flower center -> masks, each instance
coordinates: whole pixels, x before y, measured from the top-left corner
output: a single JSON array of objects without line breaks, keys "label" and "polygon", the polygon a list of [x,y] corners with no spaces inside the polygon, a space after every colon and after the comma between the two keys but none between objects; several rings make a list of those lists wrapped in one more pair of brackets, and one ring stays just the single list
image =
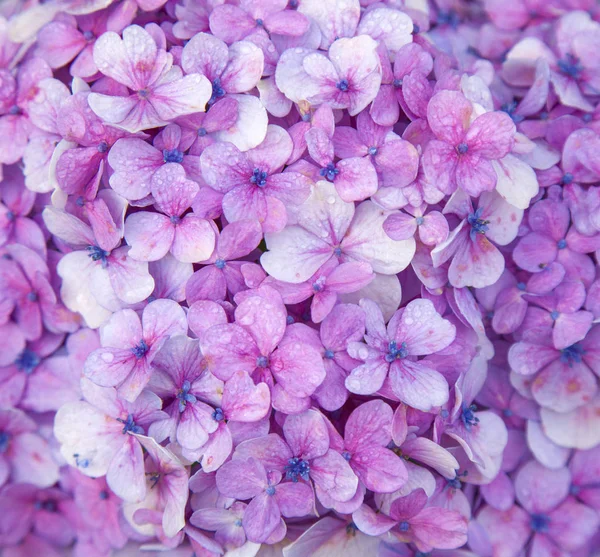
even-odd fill
[{"label": "flower center", "polygon": [[408,522],[404,521],[403,521],[399,523],[399,527],[400,531],[404,532],[408,531],[410,526]]},{"label": "flower center", "polygon": [[420,216],[416,218],[416,223],[418,227],[424,223],[424,217]]},{"label": "flower center", "polygon": [[524,117],[518,114],[514,114],[517,106],[517,101],[512,101],[509,103],[503,104],[500,108],[500,110],[506,113],[512,119],[514,123],[518,123],[524,120]]},{"label": "flower center", "polygon": [[110,256],[110,252],[104,250],[97,246],[90,245],[86,249],[90,258],[94,261],[100,261],[104,269],[108,266],[108,257]]},{"label": "flower center", "polygon": [[550,314],[551,319],[554,321],[556,321],[560,315],[561,314],[557,311],[552,311]]},{"label": "flower center", "polygon": [[456,148],[456,150],[459,154],[463,155],[463,154],[467,153],[468,149],[468,145],[466,143],[462,142],[463,143],[458,144]]},{"label": "flower center", "polygon": [[565,249],[567,246],[567,241],[564,239],[562,239],[557,242],[557,248],[560,249]]},{"label": "flower center", "polygon": [[56,501],[49,499],[50,500],[41,501],[37,501],[34,505],[35,509],[38,510],[43,510],[49,512],[56,512],[58,508]]},{"label": "flower center", "polygon": [[38,295],[36,292],[32,291],[27,294],[27,300],[33,303],[38,301]]},{"label": "flower center", "polygon": [[569,365],[569,367],[572,367],[574,363],[582,363],[582,357],[585,353],[585,351],[579,343],[574,344],[561,350],[561,354],[560,358],[561,362]]},{"label": "flower center", "polygon": [[150,93],[151,92],[147,89],[142,89],[138,91],[138,96],[142,99],[146,99],[149,97]]},{"label": "flower center", "polygon": [[208,102],[209,105],[212,104],[217,100],[225,96],[226,92],[221,85],[220,78],[215,78],[212,83],[212,93],[211,97]]},{"label": "flower center", "polygon": [[269,485],[265,491],[266,491],[267,495],[272,496],[274,495],[276,491],[275,487],[270,485],[270,487]]},{"label": "flower center", "polygon": [[325,349],[324,357],[327,359],[334,359],[335,355],[333,351],[328,349],[326,351]]},{"label": "flower center", "polygon": [[5,453],[8,449],[11,437],[11,436],[8,432],[0,431],[0,453]]},{"label": "flower center", "polygon": [[312,285],[313,291],[315,292],[319,292],[323,290],[326,281],[326,277],[324,276],[320,276]]},{"label": "flower center", "polygon": [[289,459],[284,469],[286,473],[286,478],[290,480],[295,483],[301,478],[306,481],[310,480],[309,479],[310,466],[308,462],[297,457],[294,457]]},{"label": "flower center", "polygon": [[180,414],[184,411],[188,402],[193,404],[197,401],[196,397],[189,393],[191,386],[190,382],[186,380],[183,383],[177,395],[179,410]]},{"label": "flower center", "polygon": [[267,172],[263,171],[262,172],[259,168],[255,168],[251,177],[250,178],[250,182],[262,188],[267,184],[267,180],[268,176]]},{"label": "flower center", "polygon": [[6,214],[6,217],[8,221],[14,221],[16,217],[15,213],[14,212],[9,210]]},{"label": "flower center", "polygon": [[30,375],[39,364],[41,360],[38,355],[29,349],[25,349],[24,351],[20,353],[14,363],[16,367],[27,375]]},{"label": "flower center", "polygon": [[144,339],[141,339],[139,343],[131,349],[131,351],[137,359],[141,359],[148,351],[149,350],[149,346],[147,344]]},{"label": "flower center", "polygon": [[378,151],[378,148],[374,146],[373,146],[368,149],[368,154],[372,156],[373,156],[377,155]]},{"label": "flower center", "polygon": [[139,434],[144,434],[143,428],[135,424],[134,418],[133,414],[128,414],[126,421],[118,417],[117,421],[121,422],[124,426],[122,430],[123,435],[129,432]]},{"label": "flower center", "polygon": [[397,89],[403,86],[403,80],[401,79],[394,79],[392,83],[393,87]]},{"label": "flower center", "polygon": [[407,346],[405,342],[402,342],[398,348],[397,341],[390,341],[387,354],[385,356],[385,360],[390,363],[397,359],[404,359],[409,355]]},{"label": "flower center", "polygon": [[581,77],[583,70],[582,66],[579,59],[571,54],[567,54],[564,59],[558,60],[557,64],[560,71],[565,75],[573,79],[577,80]]},{"label": "flower center", "polygon": [[344,79],[341,79],[336,85],[336,86],[339,90],[343,92],[347,92],[349,88],[349,84],[348,80]]},{"label": "flower center", "polygon": [[550,520],[548,516],[544,514],[531,514],[530,525],[532,530],[537,533],[544,533],[549,531]]},{"label": "flower center", "polygon": [[573,182],[574,178],[573,174],[568,172],[564,174],[561,181],[563,185],[567,185]]},{"label": "flower center", "polygon": [[215,266],[219,269],[223,269],[226,265],[226,261],[222,259],[217,259],[215,262]]},{"label": "flower center", "polygon": [[346,461],[350,461],[352,457],[351,453],[348,451],[344,451],[341,453],[343,457]]},{"label": "flower center", "polygon": [[471,226],[470,237],[473,242],[477,234],[485,234],[489,229],[488,225],[490,221],[484,220],[480,218],[482,213],[482,208],[478,208],[475,212],[468,215],[467,220],[468,224]]},{"label": "flower center", "polygon": [[103,141],[98,144],[97,149],[99,153],[105,153],[108,149],[108,145],[106,141]]},{"label": "flower center", "polygon": [[224,421],[225,417],[222,408],[218,407],[219,408],[216,408],[212,415],[213,419],[218,422]]},{"label": "flower center", "polygon": [[206,128],[203,127],[198,129],[197,134],[199,137],[203,137],[207,135],[208,132],[207,132]]},{"label": "flower center", "polygon": [[327,181],[333,182],[339,173],[339,172],[338,168],[337,170],[334,163],[330,163],[325,167],[323,167],[320,171],[320,175],[324,177]]},{"label": "flower center", "polygon": [[101,500],[105,500],[109,498],[109,494],[108,491],[104,490],[103,490],[99,493],[99,497]]},{"label": "flower center", "polygon": [[174,216],[171,216],[169,220],[170,220],[171,224],[172,224],[175,226],[176,226],[180,223],[181,219],[182,218],[176,215],[172,215]]},{"label": "flower center", "polygon": [[268,357],[264,356],[260,356],[257,358],[256,365],[257,367],[262,368],[266,368],[268,365],[269,364]]},{"label": "flower center", "polygon": [[467,431],[470,431],[473,426],[479,424],[479,418],[476,417],[475,414],[477,410],[477,406],[473,404],[469,406],[464,405],[463,403],[461,415],[461,419]]},{"label": "flower center", "polygon": [[167,150],[169,149],[163,149],[163,159],[165,163],[181,163],[184,157],[183,153],[177,149]]},{"label": "flower center", "polygon": [[342,251],[341,247],[336,247],[334,250],[334,255],[338,257],[341,257],[342,253]]}]

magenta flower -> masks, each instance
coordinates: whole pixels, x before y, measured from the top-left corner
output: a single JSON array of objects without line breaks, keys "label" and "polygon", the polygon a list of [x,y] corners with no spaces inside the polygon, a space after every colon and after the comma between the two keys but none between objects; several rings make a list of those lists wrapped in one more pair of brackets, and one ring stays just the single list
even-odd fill
[{"label": "magenta flower", "polygon": [[179,262],[192,263],[207,259],[212,254],[215,243],[215,232],[213,223],[192,213],[184,214],[191,205],[199,190],[198,184],[185,178],[185,169],[180,164],[167,164],[153,175],[151,192],[157,209],[162,213],[138,212],[131,215],[125,221],[125,239],[131,247],[129,255],[132,259],[144,261],[157,261],[170,252]]},{"label": "magenta flower", "polygon": [[441,91],[432,97],[427,109],[427,120],[436,138],[428,143],[423,156],[424,171],[428,179],[446,193],[453,193],[458,187],[470,196],[477,197],[483,192],[493,190],[496,185],[497,177],[492,162],[503,158],[510,152],[513,146],[516,129],[514,124],[508,115],[502,112],[491,112],[475,116],[472,104],[461,93],[454,91]]},{"label": "magenta flower", "polygon": [[305,516],[311,514],[314,508],[314,497],[312,489],[308,484],[296,481],[281,482],[283,475],[281,471],[275,470],[266,470],[265,465],[256,458],[252,457],[246,459],[236,458],[222,466],[216,474],[217,486],[222,494],[241,500],[251,499],[244,512],[242,523],[246,536],[249,540],[258,543],[266,542],[282,525],[281,515],[288,518]]},{"label": "magenta flower", "polygon": [[427,506],[428,498],[424,490],[420,488],[412,491],[409,495],[395,499],[390,508],[388,515],[381,512],[377,513],[368,506],[363,504],[352,516],[354,522],[361,531],[372,536],[378,536],[393,529],[395,537],[401,541],[412,543],[421,551],[428,552],[433,549],[454,549],[460,547],[466,542],[468,520],[455,510]]},{"label": "magenta flower", "polygon": [[358,479],[342,455],[330,447],[330,440],[325,421],[318,411],[309,410],[301,414],[287,417],[283,425],[283,438],[276,434],[270,434],[261,438],[248,440],[237,446],[233,456],[233,461],[246,460],[253,457],[260,462],[268,473],[282,475],[293,483],[305,482],[314,487],[317,498],[325,497],[330,500],[341,502],[349,501],[355,494],[358,486]]},{"label": "magenta flower", "polygon": [[294,283],[304,282],[316,273],[319,268],[332,258],[339,258],[340,262],[363,261],[370,264],[374,272],[391,276],[405,269],[414,254],[415,240],[394,241],[384,233],[383,224],[390,212],[382,210],[371,202],[363,202],[356,209],[354,203],[343,202],[332,183],[321,181],[316,184],[312,196],[301,206],[296,223],[275,234],[267,234],[265,238],[268,250],[261,258],[261,263],[266,272],[278,280]]},{"label": "magenta flower", "polygon": [[167,438],[180,444],[183,449],[194,450],[208,442],[209,435],[217,429],[218,424],[213,417],[214,408],[203,401],[217,404],[220,398],[218,394],[223,388],[223,383],[207,371],[197,342],[184,336],[174,336],[165,342],[152,363],[153,370],[148,387],[165,401],[172,401],[163,407],[168,418],[154,422],[150,427],[149,434],[160,442]]},{"label": "magenta flower", "polygon": [[258,245],[262,237],[262,230],[258,221],[243,219],[224,226],[217,239],[214,253],[206,260],[207,265],[195,272],[186,284],[186,298],[190,305],[199,300],[224,300],[228,292],[234,295],[245,288],[245,284],[241,269],[245,263],[237,260],[250,254]]},{"label": "magenta flower", "polygon": [[287,0],[277,0],[267,3],[256,0],[246,0],[238,6],[223,4],[214,7],[209,18],[211,32],[220,39],[230,44],[245,38],[259,42],[261,36],[278,35],[301,36],[308,30],[309,20],[301,13],[286,9],[287,5]]},{"label": "magenta flower", "polygon": [[190,155],[198,156],[201,155],[205,148],[214,143],[220,132],[235,128],[235,125],[238,120],[238,109],[239,103],[235,98],[229,97],[225,97],[220,100],[215,102],[207,113],[198,113],[178,118],[176,122],[180,125],[186,144],[192,142],[189,151]]},{"label": "magenta flower", "polygon": [[471,201],[461,192],[457,192],[446,205],[444,212],[453,212],[464,220],[452,231],[445,241],[437,245],[431,253],[434,266],[438,267],[452,259],[448,272],[448,278],[453,287],[459,288],[470,286],[480,288],[492,285],[500,278],[505,266],[504,257],[490,240],[502,246],[509,244],[516,238],[523,215],[523,211],[514,207],[505,201],[495,192],[481,194],[477,210],[473,208]]},{"label": "magenta flower", "polygon": [[514,506],[506,511],[498,511],[490,507],[483,507],[476,519],[483,527],[495,551],[502,551],[508,554],[530,544],[531,550],[530,554],[551,555],[558,552],[573,552],[583,545],[591,538],[598,528],[598,516],[592,509],[578,502],[569,495],[570,475],[568,469],[564,468],[550,470],[533,461],[529,461],[518,471],[515,482],[515,489],[517,498],[522,507]]},{"label": "magenta flower", "polygon": [[182,137],[181,128],[175,124],[170,124],[163,129],[160,134],[156,136],[153,146],[138,138],[120,138],[109,151],[107,160],[114,172],[110,178],[110,185],[118,194],[131,201],[139,201],[144,204],[152,190],[153,178],[163,167],[171,168],[176,164],[184,168],[186,174],[189,178],[197,180],[200,176],[197,157],[184,154],[191,143],[191,137]]},{"label": "magenta flower", "polygon": [[358,394],[373,394],[382,388],[388,375],[391,389],[400,400],[413,407],[423,411],[429,411],[434,407],[443,405],[448,399],[448,385],[446,379],[436,370],[427,366],[425,361],[418,361],[414,357],[433,354],[447,348],[453,341],[456,333],[454,325],[440,316],[431,302],[423,299],[410,302],[407,306],[394,314],[386,329],[383,316],[378,306],[370,300],[362,300],[361,305],[367,316],[367,333],[365,337],[366,343],[353,343],[348,346],[350,356],[365,362],[353,370],[346,380],[346,386],[350,392]]},{"label": "magenta flower", "polygon": [[19,68],[15,79],[7,70],[0,70],[0,77],[2,84],[0,95],[0,163],[5,164],[12,164],[18,161],[23,155],[30,136],[34,128],[28,114],[29,106],[37,96],[39,83],[46,78],[52,78],[52,71],[45,61],[39,58],[32,58]]},{"label": "magenta flower", "polygon": [[551,199],[545,199],[536,203],[531,209],[528,216],[528,224],[531,231],[520,239],[513,252],[513,258],[516,264],[521,268],[532,273],[538,273],[556,261],[563,265],[568,277],[581,280],[585,283],[593,281],[594,273],[591,260],[584,254],[592,252],[600,247],[600,235],[585,236],[577,232],[574,227],[570,226],[570,216],[568,207],[564,203]]},{"label": "magenta flower", "polygon": [[203,152],[200,158],[203,178],[210,187],[217,191],[225,194],[222,202],[223,212],[228,221],[233,222],[248,218],[259,221],[266,232],[277,232],[284,228],[288,219],[287,207],[296,207],[306,200],[311,190],[311,183],[308,178],[297,172],[280,172],[292,152],[292,144],[290,136],[284,129],[277,126],[269,126],[266,138],[259,146],[243,153],[232,144],[226,143],[209,145]]},{"label": "magenta flower", "polygon": [[246,41],[235,42],[228,47],[225,43],[216,37],[205,33],[197,33],[185,46],[182,52],[181,63],[184,70],[187,74],[197,74],[204,75],[212,85],[212,93],[207,105],[212,106],[216,101],[228,94],[244,93],[253,89],[259,82],[263,73],[264,65],[264,58],[262,50],[252,42]]},{"label": "magenta flower", "polygon": [[131,10],[123,9],[119,5],[114,5],[115,9],[101,11],[87,15],[81,16],[77,19],[66,19],[62,21],[53,21],[45,25],[38,33],[36,55],[43,59],[54,69],[62,67],[72,62],[69,69],[72,76],[88,80],[99,74],[93,58],[93,49],[97,38],[107,31],[121,32],[130,23],[134,15]]},{"label": "magenta flower", "polygon": [[123,131],[104,124],[92,110],[88,104],[89,92],[79,92],[64,100],[59,111],[57,122],[59,132],[66,141],[77,145],[57,153],[58,158],[55,171],[56,180],[61,190],[71,195],[82,195],[87,198],[95,197],[99,183],[95,178],[99,172],[103,171],[111,148],[116,141],[124,135]]},{"label": "magenta flower", "polygon": [[150,380],[152,362],[165,341],[170,337],[185,334],[187,330],[187,323],[183,309],[173,300],[156,300],[146,306],[140,319],[134,311],[127,309],[114,313],[101,330],[101,343],[103,347],[92,352],[86,361],[84,368],[84,374],[95,383],[103,387],[117,387],[118,394],[129,402],[134,402]]},{"label": "magenta flower", "polygon": [[94,46],[94,61],[100,72],[127,87],[132,93],[125,96],[112,96],[100,93],[91,93],[89,97],[90,108],[104,121],[133,133],[146,129],[165,125],[175,118],[196,112],[202,112],[211,95],[211,85],[205,77],[197,74],[191,74],[183,77],[180,67],[173,65],[172,55],[158,47],[150,33],[137,25],[131,25],[124,30],[122,39],[115,32],[108,32],[99,37]]},{"label": "magenta flower", "polygon": [[59,468],[53,457],[49,446],[46,440],[36,433],[37,429],[36,423],[23,412],[17,409],[6,407],[0,410],[0,485],[4,485],[10,480],[16,483],[29,483],[41,488],[50,487],[58,481],[59,475]]},{"label": "magenta flower", "polygon": [[384,223],[384,230],[389,237],[395,240],[405,240],[415,236],[418,230],[419,240],[424,244],[430,246],[434,246],[441,243],[447,239],[449,230],[447,221],[443,214],[437,211],[432,211],[425,214],[423,208],[416,208],[406,207],[406,213],[396,213],[389,216]]},{"label": "magenta flower", "polygon": [[111,490],[118,496],[127,501],[141,501],[146,495],[146,485],[142,447],[139,441],[133,434],[142,434],[153,421],[164,418],[160,398],[148,391],[143,392],[132,404],[118,398],[116,389],[98,386],[86,379],[82,379],[83,401],[67,403],[56,413],[54,433],[61,445],[61,454],[71,466],[77,467],[80,472],[91,477],[106,476],[106,480]]},{"label": "magenta flower", "polygon": [[267,279],[265,283],[274,288],[281,294],[284,303],[289,304],[299,303],[313,296],[311,304],[311,319],[316,323],[321,323],[330,313],[338,301],[340,294],[356,292],[370,283],[375,277],[369,264],[362,262],[339,263],[336,259],[330,259],[307,281],[299,284],[287,283],[280,281]]},{"label": "magenta flower", "polygon": [[365,110],[357,116],[356,129],[345,126],[338,126],[333,136],[335,155],[341,159],[347,159],[351,157],[366,157],[371,161],[381,179],[382,186],[387,187],[392,186],[402,188],[414,181],[417,175],[419,160],[418,152],[412,144],[392,134],[392,126],[380,126],[374,122],[371,115]]},{"label": "magenta flower", "polygon": [[[508,354],[508,361],[512,370],[517,374],[525,377],[532,396],[540,405],[561,413],[569,412],[591,401],[597,391],[598,358],[595,343],[599,330],[594,326],[581,342],[577,342],[559,350],[554,347],[552,331],[547,328],[533,329],[525,332],[521,341],[512,344]],[[569,426],[566,421],[564,427]]]},{"label": "magenta flower", "polygon": [[[137,524],[155,524],[156,534],[159,539],[164,538],[170,539],[176,536],[185,526],[185,510],[189,492],[188,488],[189,472],[173,453],[158,444],[155,440],[133,430],[131,437],[136,439],[144,449],[147,455],[145,462],[146,492],[146,499],[143,503],[141,508],[134,512],[133,519]],[[146,503],[151,503],[152,507],[148,508]]]},{"label": "magenta flower", "polygon": [[200,340],[200,345],[210,371],[221,380],[228,381],[236,371],[242,370],[253,376],[256,381],[263,381],[270,385],[277,381],[272,394],[274,407],[282,411],[293,410],[299,405],[303,411],[310,403],[310,397],[326,377],[322,359],[318,351],[310,346],[291,341],[283,342],[287,321],[287,313],[278,293],[271,288],[264,286],[257,290],[247,291],[235,311],[235,323],[216,325],[208,329]]},{"label": "magenta flower", "polygon": [[346,459],[352,469],[366,488],[377,493],[391,493],[400,489],[408,481],[408,475],[403,462],[397,455],[387,448],[392,438],[392,426],[393,412],[390,406],[379,400],[372,400],[361,405],[352,412],[346,422],[342,456]]},{"label": "magenta flower", "polygon": [[296,103],[305,100],[314,105],[326,103],[335,109],[347,109],[351,116],[357,115],[376,97],[381,81],[381,66],[377,52],[377,42],[367,35],[361,35],[351,38],[342,38],[334,42],[329,48],[328,56],[319,52],[306,49],[288,49],[281,56],[276,69],[276,82],[278,87],[286,97]]},{"label": "magenta flower", "polygon": [[61,287],[61,296],[67,308],[82,314],[88,325],[97,327],[109,318],[113,310],[121,309],[122,302],[137,303],[145,299],[154,290],[154,282],[148,271],[148,263],[136,261],[128,257],[129,247],[119,247],[122,233],[109,211],[108,205],[99,205],[98,220],[93,222],[95,230],[75,216],[48,206],[43,213],[44,222],[50,231],[67,244],[77,249],[63,256],[57,267],[57,273],[63,280]]}]

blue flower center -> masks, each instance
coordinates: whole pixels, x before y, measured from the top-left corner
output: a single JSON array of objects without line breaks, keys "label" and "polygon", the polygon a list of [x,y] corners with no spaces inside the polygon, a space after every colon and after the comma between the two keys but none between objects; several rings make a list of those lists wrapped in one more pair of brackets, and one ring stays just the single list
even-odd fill
[{"label": "blue flower center", "polygon": [[9,210],[6,214],[6,217],[8,221],[14,221],[16,217],[15,213],[14,212]]},{"label": "blue flower center", "polygon": [[343,458],[347,461],[350,461],[352,457],[351,453],[348,451],[344,451],[341,453]]},{"label": "blue flower center", "polygon": [[218,422],[224,421],[225,417],[222,408],[218,407],[219,408],[216,408],[212,415],[213,419]]},{"label": "blue flower center", "polygon": [[478,208],[475,212],[468,215],[467,220],[468,224],[471,226],[470,237],[473,242],[478,234],[484,234],[488,231],[489,227],[488,228],[489,221],[481,219],[482,208]]},{"label": "blue flower center", "polygon": [[148,351],[149,347],[143,338],[138,344],[131,349],[131,351],[137,359],[141,359]]},{"label": "blue flower center", "polygon": [[169,150],[164,148],[163,153],[163,159],[165,163],[182,163],[184,157],[183,152],[176,149]]},{"label": "blue flower center", "polygon": [[110,252],[104,250],[97,246],[90,245],[86,249],[90,258],[94,261],[100,261],[104,269],[108,266],[108,257],[110,256]]},{"label": "blue flower center", "polygon": [[517,288],[522,291],[524,291],[526,288],[526,284],[522,282],[518,282],[520,283],[517,283]]},{"label": "blue flower center", "polygon": [[581,488],[578,486],[574,484],[572,484],[569,489],[569,493],[573,496],[576,496],[580,494]]},{"label": "blue flower center", "polygon": [[339,173],[339,170],[336,168],[334,163],[330,163],[325,167],[321,168],[320,175],[324,177],[327,181],[333,182]]},{"label": "blue flower center", "polygon": [[109,498],[109,494],[108,491],[104,490],[103,490],[99,493],[99,497],[101,500],[105,500]]},{"label": "blue flower center", "polygon": [[466,143],[462,142],[463,143],[458,144],[456,148],[456,150],[460,155],[467,153],[468,149],[468,145]]},{"label": "blue flower center", "polygon": [[513,416],[513,412],[511,409],[507,408],[503,410],[503,415],[508,418],[512,417]]},{"label": "blue flower center", "polygon": [[385,356],[385,360],[390,363],[397,359],[402,359],[406,358],[409,354],[407,346],[405,342],[402,342],[398,348],[397,341],[390,341],[387,354]]},{"label": "blue flower center", "polygon": [[215,262],[215,266],[219,269],[224,269],[226,265],[226,261],[222,259],[217,259]]},{"label": "blue flower center", "polygon": [[38,300],[38,295],[36,292],[32,291],[27,294],[27,300],[31,302],[37,302]]},{"label": "blue flower center", "polygon": [[261,19],[259,18],[255,20],[256,24],[260,27],[264,26],[264,21]]},{"label": "blue flower center", "polygon": [[567,54],[564,59],[558,60],[557,64],[560,71],[566,76],[571,78],[577,80],[581,77],[583,71],[583,67],[581,64],[579,59],[571,54]]},{"label": "blue flower center", "polygon": [[207,132],[206,128],[202,127],[203,128],[199,128],[197,132],[198,137],[202,137],[206,136],[208,132]]},{"label": "blue flower center", "polygon": [[10,441],[11,436],[8,432],[0,431],[0,453],[5,453],[8,449],[8,448]]},{"label": "blue flower center", "polygon": [[290,480],[295,483],[301,478],[306,481],[310,480],[309,479],[310,466],[308,462],[297,457],[291,457],[288,461],[284,469],[286,473],[286,478]]},{"label": "blue flower center", "polygon": [[108,145],[106,141],[101,141],[98,145],[97,147],[97,151],[100,153],[105,153],[108,149]]},{"label": "blue flower center", "polygon": [[544,533],[549,531],[550,522],[550,518],[544,514],[532,514],[530,520],[530,525],[532,530],[537,533]]},{"label": "blue flower center", "polygon": [[582,357],[585,353],[585,351],[579,343],[574,344],[561,350],[561,354],[560,358],[561,362],[569,365],[569,367],[572,367],[574,363],[582,363]]},{"label": "blue flower center", "polygon": [[424,222],[424,217],[420,216],[415,219],[416,221],[417,226],[419,226],[423,224]]},{"label": "blue flower center", "polygon": [[89,466],[90,462],[89,460],[85,458],[81,458],[79,454],[77,453],[73,454],[73,456],[75,460],[76,466],[82,468],[86,468]]},{"label": "blue flower center", "polygon": [[328,349],[326,351],[325,349],[324,357],[327,359],[334,359],[335,355],[333,351]]},{"label": "blue flower center", "polygon": [[289,325],[293,324],[295,321],[293,316],[289,315],[286,318],[286,323]]},{"label": "blue flower center", "polygon": [[190,382],[186,380],[183,383],[177,395],[179,410],[180,414],[185,410],[187,403],[195,403],[197,400],[195,396],[189,393],[191,386]]},{"label": "blue flower center", "polygon": [[587,113],[582,116],[582,120],[586,123],[588,123],[592,121],[593,117],[593,115],[589,113]]},{"label": "blue flower center", "polygon": [[120,418],[116,420],[124,424],[122,431],[123,435],[130,432],[137,434],[144,434],[143,428],[135,424],[134,418],[133,414],[128,414],[126,421]]},{"label": "blue flower center", "polygon": [[574,178],[574,176],[570,173],[568,172],[564,174],[561,181],[563,185],[567,185],[573,182]]},{"label": "blue flower center", "polygon": [[567,241],[564,239],[562,239],[557,242],[557,248],[560,249],[565,249],[567,246]]},{"label": "blue flower center", "polygon": [[267,184],[268,173],[259,169],[260,168],[255,168],[251,177],[250,178],[250,182],[262,188]]},{"label": "blue flower center", "polygon": [[335,256],[340,257],[341,257],[342,253],[342,251],[340,247],[336,247],[333,251]]},{"label": "blue flower center", "polygon": [[86,41],[91,41],[94,39],[94,35],[91,30],[87,30],[83,32],[83,36]]},{"label": "blue flower center", "polygon": [[438,13],[437,22],[440,25],[448,25],[453,28],[455,28],[459,25],[460,21],[459,16],[455,10],[450,10],[446,11],[441,11]]},{"label": "blue flower center", "polygon": [[242,521],[241,519],[237,519],[234,523],[235,526],[240,527],[242,526]]},{"label": "blue flower center", "polygon": [[22,112],[21,108],[17,105],[13,105],[9,110],[9,114],[12,115],[20,115]]},{"label": "blue flower center", "polygon": [[394,79],[392,83],[393,87],[397,89],[402,87],[403,83],[403,80],[401,79]]},{"label": "blue flower center", "polygon": [[212,93],[211,97],[208,102],[209,105],[213,104],[219,99],[226,95],[226,91],[222,88],[220,78],[215,78],[212,83]]},{"label": "blue flower center", "polygon": [[180,223],[181,219],[182,218],[176,215],[172,215],[174,216],[171,216],[169,220],[170,220],[171,224],[172,224],[175,226],[176,226]]},{"label": "blue flower center", "polygon": [[477,418],[475,414],[477,410],[477,406],[473,405],[467,406],[463,403],[461,415],[461,419],[467,431],[471,431],[472,427],[479,423],[479,418]]},{"label": "blue flower center", "polygon": [[269,362],[267,357],[265,356],[260,356],[257,358],[256,365],[256,366],[260,368],[264,368],[268,367]]},{"label": "blue flower center", "polygon": [[413,34],[418,34],[420,31],[420,26],[416,24],[413,24]]},{"label": "blue flower center", "polygon": [[378,151],[378,148],[374,146],[368,149],[368,154],[372,156],[373,156],[377,155]]},{"label": "blue flower center", "polygon": [[550,314],[551,319],[554,321],[556,321],[560,315],[561,314],[557,311],[552,311]]},{"label": "blue flower center", "polygon": [[145,99],[149,97],[150,93],[151,92],[147,89],[142,89],[138,91],[138,94],[140,98]]},{"label": "blue flower center", "polygon": [[349,83],[348,80],[344,79],[341,79],[336,85],[336,86],[340,91],[344,92],[348,91],[349,87]]},{"label": "blue flower center", "polygon": [[265,491],[266,491],[267,495],[272,496],[274,495],[276,491],[275,487],[270,485],[270,487],[269,485]]},{"label": "blue flower center", "polygon": [[16,367],[27,375],[31,374],[34,370],[40,363],[41,360],[38,355],[29,349],[26,349],[21,352],[17,358],[14,363]]},{"label": "blue flower center", "polygon": [[403,521],[399,523],[399,527],[400,531],[405,532],[409,530],[410,526],[408,522],[404,521]]},{"label": "blue flower center", "polygon": [[462,488],[462,484],[459,478],[457,476],[456,478],[448,480],[447,479],[447,484],[449,488],[456,489],[460,489]]},{"label": "blue flower center", "polygon": [[499,109],[504,112],[511,117],[514,123],[518,123],[524,120],[524,117],[518,114],[514,114],[517,107],[517,101],[511,101],[511,102],[504,104]]},{"label": "blue flower center", "polygon": [[56,512],[58,508],[56,501],[49,499],[50,500],[40,501],[36,501],[33,507],[37,510],[43,510],[49,512]]}]

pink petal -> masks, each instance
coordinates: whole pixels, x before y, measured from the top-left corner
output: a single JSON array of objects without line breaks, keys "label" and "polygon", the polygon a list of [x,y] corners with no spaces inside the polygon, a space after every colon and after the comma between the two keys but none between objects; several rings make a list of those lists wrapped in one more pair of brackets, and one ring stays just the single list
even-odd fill
[{"label": "pink petal", "polygon": [[247,373],[243,371],[239,371],[232,376],[227,382],[223,391],[222,407],[225,411],[228,419],[230,420],[246,422],[254,422],[259,420],[269,413],[270,394],[266,383],[260,383],[255,386],[254,383]]},{"label": "pink petal", "polygon": [[332,450],[328,450],[324,455],[313,459],[310,465],[310,475],[314,482],[317,489],[317,495],[319,491],[325,492],[328,496],[337,501],[344,502],[350,500],[356,492],[358,485],[358,479],[350,467],[347,461],[338,453]]},{"label": "pink petal", "polygon": [[392,364],[390,368],[390,384],[395,394],[404,402],[412,407],[426,412],[430,411],[432,407],[441,406],[447,402],[449,395],[447,382],[440,373],[420,363],[404,360]]}]

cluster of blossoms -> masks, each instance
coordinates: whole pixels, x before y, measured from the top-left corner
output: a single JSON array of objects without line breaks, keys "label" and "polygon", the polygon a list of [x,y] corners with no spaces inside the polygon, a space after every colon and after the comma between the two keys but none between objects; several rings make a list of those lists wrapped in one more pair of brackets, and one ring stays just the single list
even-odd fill
[{"label": "cluster of blossoms", "polygon": [[593,557],[600,544],[600,5],[593,0],[27,0],[6,0],[0,4],[0,543],[4,557],[122,557],[146,552],[181,557],[426,557]]}]

